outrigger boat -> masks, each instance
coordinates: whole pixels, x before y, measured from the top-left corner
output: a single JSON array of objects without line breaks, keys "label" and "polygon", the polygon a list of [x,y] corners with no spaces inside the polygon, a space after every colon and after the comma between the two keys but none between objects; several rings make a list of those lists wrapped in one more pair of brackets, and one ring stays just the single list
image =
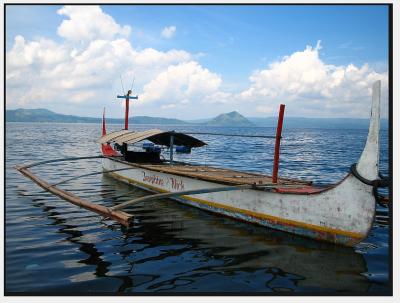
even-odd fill
[{"label": "outrigger boat", "polygon": [[[380,92],[380,80],[373,84],[371,116],[368,135],[365,147],[357,164],[352,166],[347,176],[337,184],[323,187],[315,186],[311,182],[293,179],[278,178],[279,152],[284,109],[281,104],[275,140],[275,156],[272,176],[238,171],[230,169],[173,161],[174,150],[187,152],[207,144],[187,133],[154,129],[138,132],[128,130],[129,99],[138,99],[132,96],[130,89],[125,96],[117,96],[126,100],[125,119],[125,129],[107,134],[104,113],[103,114],[102,137],[98,140],[103,154],[98,156],[50,160],[17,167],[20,172],[34,181],[40,186],[70,202],[115,220],[126,226],[130,226],[133,216],[121,210],[134,204],[156,199],[169,198],[188,205],[243,221],[249,222],[311,238],[349,246],[354,246],[368,235],[374,220],[378,187],[388,186],[388,179],[380,178],[379,169]],[[50,184],[34,175],[29,169],[34,166],[60,161],[87,159],[90,158],[102,158],[103,173],[107,173],[119,180],[154,193],[154,194],[121,203],[111,207],[96,205],[58,187],[59,184],[81,177],[96,174],[92,173],[64,180],[55,184]],[[160,146],[168,147],[170,159],[162,159]],[[134,149],[142,142],[141,150]]]}]

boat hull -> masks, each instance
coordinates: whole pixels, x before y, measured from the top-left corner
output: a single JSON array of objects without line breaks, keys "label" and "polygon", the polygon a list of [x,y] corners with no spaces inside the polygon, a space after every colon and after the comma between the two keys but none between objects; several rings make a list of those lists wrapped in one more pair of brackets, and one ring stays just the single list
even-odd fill
[{"label": "boat hull", "polygon": [[[375,202],[371,187],[362,183],[352,175],[348,175],[343,181],[330,189],[315,193],[307,194],[282,193],[253,189],[243,189],[235,191],[208,193],[170,198],[179,202],[208,211],[244,221],[284,231],[311,238],[349,246],[353,246],[367,236],[372,225],[375,213]],[[220,187],[220,183],[197,179],[148,169],[115,159],[105,158],[102,165],[105,170],[112,170],[132,167],[132,169],[110,173],[115,178],[143,189],[153,192],[176,192],[186,190],[192,190],[205,188]]]}]

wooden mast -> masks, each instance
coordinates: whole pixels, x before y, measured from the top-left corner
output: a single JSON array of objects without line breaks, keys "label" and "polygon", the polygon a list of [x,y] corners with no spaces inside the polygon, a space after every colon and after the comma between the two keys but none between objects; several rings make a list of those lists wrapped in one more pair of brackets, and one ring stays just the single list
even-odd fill
[{"label": "wooden mast", "polygon": [[129,96],[131,92],[131,91],[130,89],[127,93],[125,101],[125,130],[128,130],[128,126],[129,112]]},{"label": "wooden mast", "polygon": [[273,167],[273,172],[272,181],[273,183],[277,183],[278,175],[279,161],[280,147],[280,143],[282,130],[283,120],[285,107],[284,103],[280,105],[279,115],[276,133],[275,142],[274,160]]}]

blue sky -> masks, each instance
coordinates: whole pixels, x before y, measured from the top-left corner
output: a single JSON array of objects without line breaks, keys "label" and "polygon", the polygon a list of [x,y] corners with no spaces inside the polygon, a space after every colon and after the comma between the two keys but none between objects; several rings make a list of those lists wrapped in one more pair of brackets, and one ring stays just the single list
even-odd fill
[{"label": "blue sky", "polygon": [[[253,5],[223,5],[219,6],[199,5],[178,6],[174,5],[140,5],[103,5],[98,20],[105,16],[121,27],[130,26],[129,34],[114,33],[106,36],[108,43],[121,39],[127,40],[133,57],[149,49],[165,54],[173,50],[183,51],[190,56],[166,62],[142,79],[136,71],[143,67],[146,72],[151,70],[153,64],[138,67],[134,61],[112,63],[119,71],[126,83],[130,83],[130,74],[135,73],[136,91],[144,95],[143,103],[137,104],[142,114],[182,118],[198,118],[209,117],[224,111],[237,110],[248,116],[265,116],[276,115],[271,108],[281,102],[293,104],[289,114],[293,116],[366,116],[368,112],[364,108],[368,103],[368,91],[351,93],[354,100],[343,100],[348,94],[345,90],[355,86],[365,90],[366,84],[359,78],[387,80],[388,40],[388,10],[387,6],[365,5]],[[15,38],[20,35],[24,40],[21,52],[27,56],[31,56],[29,44],[44,38],[55,43],[54,51],[69,48],[82,55],[95,40],[104,40],[104,35],[97,37],[101,24],[95,25],[90,14],[77,16],[75,12],[57,13],[63,6],[25,6],[19,5],[6,7],[6,50],[9,58],[17,55]],[[10,76],[7,85],[8,108],[27,107],[45,107],[60,112],[97,116],[96,102],[64,93],[65,102],[56,103],[48,94],[31,92],[35,80],[33,75],[30,80]],[[7,63],[9,74],[15,75],[19,72],[46,74],[46,69],[54,70],[54,65],[42,64],[40,55],[34,55],[23,65]],[[89,37],[74,37],[69,34],[60,35],[58,30],[62,22],[68,19],[72,20],[70,26],[91,26],[94,34]],[[99,97],[89,92],[99,87],[88,83],[87,87],[68,85],[69,94],[77,94],[79,89],[85,96]],[[327,87],[318,77],[331,84],[338,73],[341,77],[337,85],[319,96],[315,89]],[[206,93],[200,97],[191,95],[190,91],[197,91],[188,79],[199,79],[198,89],[205,88]],[[155,95],[146,90],[157,89],[157,83],[163,80],[165,94]],[[27,97],[18,97],[17,89],[22,87],[29,95],[38,96],[36,100],[27,101]],[[179,74],[184,68],[184,76],[179,85],[167,77],[174,78],[173,72]],[[167,38],[160,33],[167,27],[174,28],[172,35]],[[315,72],[305,80],[295,80],[314,68]],[[118,106],[112,103],[110,116],[118,116]],[[77,102],[69,104],[68,97],[82,100],[76,108]],[[55,63],[61,65],[73,59],[66,57]],[[307,61],[310,57],[310,62],[302,68],[298,68],[298,62]],[[112,88],[116,89],[120,80],[116,76]],[[271,79],[280,78],[282,72],[282,82],[275,83]],[[39,54],[42,46],[38,45],[35,51]],[[286,85],[293,89],[284,92]],[[336,106],[338,102],[343,102],[343,107]],[[68,77],[66,72],[59,77]],[[339,99],[334,98],[337,90]],[[368,63],[368,70],[362,67]],[[349,66],[356,66],[354,72]],[[168,97],[172,103],[165,103]],[[308,45],[312,51],[306,51]],[[189,67],[189,62],[196,62]]]}]

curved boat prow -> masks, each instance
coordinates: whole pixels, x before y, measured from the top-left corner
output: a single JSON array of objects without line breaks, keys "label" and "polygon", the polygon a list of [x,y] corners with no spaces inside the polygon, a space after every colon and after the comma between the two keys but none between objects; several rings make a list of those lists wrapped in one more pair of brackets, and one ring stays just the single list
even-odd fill
[{"label": "curved boat prow", "polygon": [[377,81],[373,84],[372,93],[372,101],[370,123],[369,127],[369,131],[367,139],[366,144],[357,165],[357,170],[360,175],[364,178],[370,180],[374,180],[378,178],[379,172],[379,155],[380,151],[379,144],[380,118],[380,97],[381,81]]},{"label": "curved boat prow", "polygon": [[[107,144],[101,144],[101,150],[103,155],[106,156],[122,156],[117,152],[115,151],[109,143],[105,143]],[[106,130],[105,113],[105,108],[103,109],[102,128],[102,137],[106,136],[107,134]]]}]

